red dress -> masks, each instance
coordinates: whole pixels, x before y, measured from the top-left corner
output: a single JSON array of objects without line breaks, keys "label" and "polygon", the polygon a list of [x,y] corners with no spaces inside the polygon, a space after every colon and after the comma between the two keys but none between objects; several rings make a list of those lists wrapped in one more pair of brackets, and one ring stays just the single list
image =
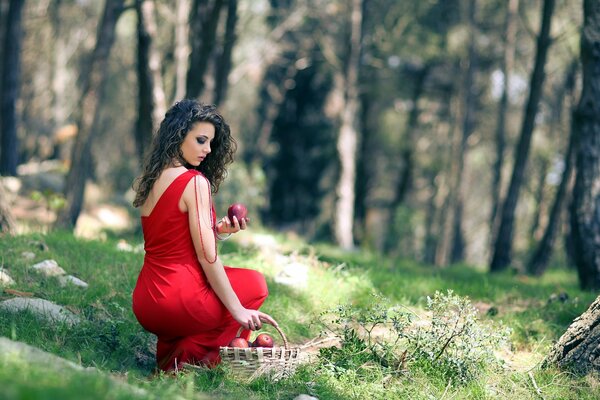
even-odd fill
[{"label": "red dress", "polygon": [[[235,337],[240,325],[233,318],[210,286],[198,260],[190,232],[187,212],[182,213],[178,205],[183,192],[190,179],[200,174],[197,170],[188,170],[176,178],[164,192],[149,216],[141,218],[145,245],[145,259],[132,298],[132,308],[140,324],[158,337],[156,358],[158,367],[166,371],[179,367],[182,363],[201,364],[213,366],[220,362],[218,346],[225,346]],[[268,294],[266,283],[262,274],[254,270],[225,267],[225,271],[243,307],[256,310],[261,306]],[[248,340],[251,331],[243,330],[241,336]],[[215,222],[214,207],[212,213]]]}]

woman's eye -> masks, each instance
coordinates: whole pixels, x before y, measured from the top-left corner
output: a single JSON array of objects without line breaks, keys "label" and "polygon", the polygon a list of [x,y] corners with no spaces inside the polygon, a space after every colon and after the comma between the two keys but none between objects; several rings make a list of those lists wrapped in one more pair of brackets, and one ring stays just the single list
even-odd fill
[{"label": "woman's eye", "polygon": [[202,144],[203,144],[207,141],[203,138],[197,138],[197,143]]}]

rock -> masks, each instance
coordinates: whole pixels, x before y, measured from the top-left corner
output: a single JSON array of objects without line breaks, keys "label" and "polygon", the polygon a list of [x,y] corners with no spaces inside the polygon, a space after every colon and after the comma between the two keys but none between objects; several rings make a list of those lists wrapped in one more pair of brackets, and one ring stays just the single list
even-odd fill
[{"label": "rock", "polygon": [[308,279],[308,275],[309,267],[306,265],[299,262],[293,262],[284,266],[282,270],[276,274],[274,279],[276,283],[280,283],[281,284],[298,288],[303,288],[307,287]]},{"label": "rock", "polygon": [[72,285],[84,288],[88,288],[88,284],[78,278],[71,275],[63,275],[58,277],[59,282],[62,287],[69,285],[67,284],[72,284]]},{"label": "rock", "polygon": [[296,400],[318,400],[318,398],[313,396],[311,396],[307,394],[300,394],[293,399]]},{"label": "rock", "polygon": [[564,292],[559,292],[561,293],[552,293],[547,302],[549,304],[558,301],[562,303],[565,303],[569,298],[569,297],[568,293]]},{"label": "rock", "polygon": [[50,260],[45,260],[30,267],[46,276],[58,276],[66,274],[65,270],[59,266],[55,260],[49,259]]},{"label": "rock", "polygon": [[4,269],[0,269],[0,286],[9,286],[14,284],[15,282],[5,271]]},{"label": "rock", "polygon": [[[22,360],[29,364],[43,365],[45,367],[63,371],[68,370],[81,371],[85,373],[104,374],[94,367],[84,367],[73,362],[24,343],[10,340],[4,337],[0,337],[0,360],[8,358]],[[110,374],[106,374],[113,384],[118,387],[128,391],[135,396],[145,398],[150,395],[145,389],[134,386]],[[81,398],[86,398],[86,393],[80,393]],[[95,389],[91,386],[88,390],[92,391]],[[181,399],[178,395],[176,398]]]},{"label": "rock", "polygon": [[27,260],[31,260],[35,259],[36,256],[35,253],[28,251],[24,251],[26,252],[22,252],[21,255],[23,258]]},{"label": "rock", "polygon": [[50,322],[63,322],[71,326],[80,323],[80,318],[65,308],[61,306],[46,300],[37,298],[13,298],[0,302],[0,309],[1,309],[11,312],[20,312],[28,310],[38,317],[48,320]]}]

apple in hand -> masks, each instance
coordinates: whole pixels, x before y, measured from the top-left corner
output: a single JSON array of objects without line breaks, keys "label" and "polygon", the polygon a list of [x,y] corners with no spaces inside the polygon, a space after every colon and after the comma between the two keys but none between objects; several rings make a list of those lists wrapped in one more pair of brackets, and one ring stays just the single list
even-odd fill
[{"label": "apple in hand", "polygon": [[262,333],[257,336],[252,344],[253,347],[269,347],[269,348],[273,347],[274,343],[273,339],[272,338],[269,334],[265,333]]},{"label": "apple in hand", "polygon": [[229,343],[229,347],[246,348],[250,347],[248,341],[240,337],[236,337]]},{"label": "apple in hand", "polygon": [[240,224],[241,224],[242,219],[246,219],[247,217],[247,209],[245,205],[241,203],[234,203],[230,205],[228,209],[227,214],[232,224],[234,224],[233,219],[234,215],[235,216]]}]

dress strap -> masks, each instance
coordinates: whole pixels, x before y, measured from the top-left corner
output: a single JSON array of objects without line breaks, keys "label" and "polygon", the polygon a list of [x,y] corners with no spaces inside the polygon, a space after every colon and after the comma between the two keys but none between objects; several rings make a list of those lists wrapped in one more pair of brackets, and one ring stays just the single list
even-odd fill
[{"label": "dress strap", "polygon": [[[204,245],[204,240],[202,234],[202,230],[200,224],[200,214],[198,206],[198,184],[197,180],[200,174],[197,174],[194,178],[195,205],[196,209],[197,223],[202,249],[206,260],[210,263],[214,263],[217,259],[217,251],[216,236],[214,242],[214,251],[215,257],[213,260],[209,260],[206,255],[207,254]],[[207,178],[202,175],[202,178],[206,179],[208,184],[208,190],[207,188],[209,203],[211,208],[210,223],[211,230],[215,236],[216,231],[216,225],[214,219],[214,210],[211,193],[210,184],[207,179]]]}]

